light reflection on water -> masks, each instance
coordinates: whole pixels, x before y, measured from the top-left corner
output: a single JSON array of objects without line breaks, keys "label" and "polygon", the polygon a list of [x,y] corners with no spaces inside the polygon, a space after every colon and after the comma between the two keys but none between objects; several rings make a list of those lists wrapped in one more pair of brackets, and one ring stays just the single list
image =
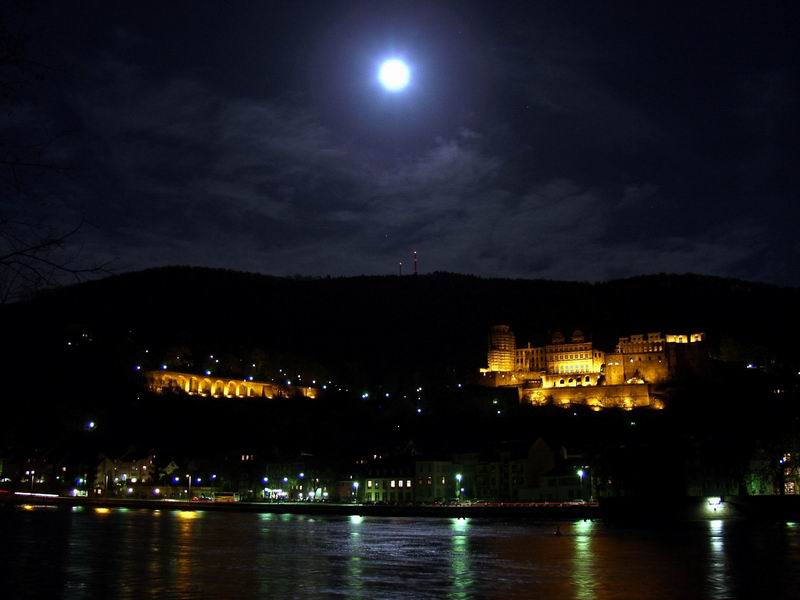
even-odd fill
[{"label": "light reflection on water", "polygon": [[450,597],[456,600],[462,600],[470,597],[473,587],[472,570],[470,562],[469,535],[469,519],[463,518],[454,518],[452,522],[451,544],[450,559],[452,587]]},{"label": "light reflection on water", "polygon": [[723,599],[731,597],[731,590],[729,584],[729,577],[726,559],[724,537],[724,532],[725,522],[719,519],[715,519],[708,522],[710,533],[709,538],[710,546],[710,550],[708,574],[708,584],[711,598],[715,598]]},{"label": "light reflection on water", "polygon": [[572,577],[575,587],[574,597],[579,600],[595,599],[594,583],[595,579],[593,556],[591,546],[591,534],[594,523],[588,520],[576,522],[573,527],[574,533],[574,552],[572,564]]},{"label": "light reflection on water", "polygon": [[800,584],[800,529],[795,525],[766,526],[717,520],[656,529],[626,528],[590,521],[563,522],[558,525],[540,521],[489,521],[478,519],[383,519],[357,516],[330,518],[283,515],[182,511],[114,510],[102,513],[91,511],[7,511],[0,515],[3,537],[0,549],[0,572],[5,597],[100,598],[294,598],[521,598],[717,598],[748,597],[791,598]]}]

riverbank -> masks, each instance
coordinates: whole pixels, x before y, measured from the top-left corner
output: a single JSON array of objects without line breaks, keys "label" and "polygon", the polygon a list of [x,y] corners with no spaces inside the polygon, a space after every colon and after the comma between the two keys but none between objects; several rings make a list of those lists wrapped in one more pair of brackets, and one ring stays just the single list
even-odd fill
[{"label": "riverbank", "polygon": [[208,502],[137,499],[98,498],[11,494],[2,498],[6,506],[49,506],[69,508],[79,506],[91,508],[133,508],[188,511],[243,512],[285,514],[299,514],[323,516],[353,516],[447,518],[517,518],[564,519],[595,519],[600,517],[599,506],[595,503],[575,503],[527,505],[518,504],[437,506],[419,505],[402,506],[324,503],[225,502]]},{"label": "riverbank", "polygon": [[405,505],[407,506],[325,503],[225,502],[207,502],[171,500],[68,497],[42,494],[4,493],[0,495],[0,506],[7,508],[49,506],[59,508],[83,507],[92,508],[134,508],[158,510],[270,513],[277,514],[298,514],[322,516],[354,516],[434,518],[477,518],[510,519],[522,518],[556,520],[593,519],[628,522],[667,522],[730,519],[765,520],[780,522],[800,522],[800,496],[741,497],[719,498],[690,498],[645,500],[638,498],[605,498],[593,503],[506,503],[470,505]]}]

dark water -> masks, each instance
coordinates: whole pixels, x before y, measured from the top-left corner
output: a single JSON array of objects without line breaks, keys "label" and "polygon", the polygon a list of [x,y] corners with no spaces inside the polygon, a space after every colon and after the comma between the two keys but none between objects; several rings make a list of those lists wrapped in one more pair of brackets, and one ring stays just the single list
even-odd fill
[{"label": "dark water", "polygon": [[507,522],[451,519],[317,518],[298,516],[114,509],[105,513],[89,509],[71,511],[38,509],[5,511],[0,515],[2,546],[0,553],[0,598],[330,598],[588,598],[800,598],[800,528],[793,524],[771,525],[714,521],[659,528],[625,528],[597,522],[561,522],[561,537],[553,536],[554,524],[534,521]]}]

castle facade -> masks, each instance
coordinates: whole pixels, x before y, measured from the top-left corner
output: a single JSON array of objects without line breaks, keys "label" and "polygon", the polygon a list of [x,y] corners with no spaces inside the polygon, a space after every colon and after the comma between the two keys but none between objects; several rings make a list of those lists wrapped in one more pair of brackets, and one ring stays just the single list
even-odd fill
[{"label": "castle facade", "polygon": [[496,325],[490,329],[487,367],[480,370],[480,384],[492,387],[514,387],[518,389],[520,399],[538,405],[552,403],[565,406],[576,404],[588,405],[597,410],[610,407],[630,408],[639,407],[661,408],[664,404],[653,393],[653,387],[665,382],[688,364],[696,364],[702,356],[705,337],[703,333],[679,334],[663,334],[658,332],[620,337],[613,351],[607,352],[595,346],[580,330],[575,330],[568,340],[561,332],[554,333],[550,344],[538,347],[529,344],[525,347],[517,347],[515,336],[509,325]]}]

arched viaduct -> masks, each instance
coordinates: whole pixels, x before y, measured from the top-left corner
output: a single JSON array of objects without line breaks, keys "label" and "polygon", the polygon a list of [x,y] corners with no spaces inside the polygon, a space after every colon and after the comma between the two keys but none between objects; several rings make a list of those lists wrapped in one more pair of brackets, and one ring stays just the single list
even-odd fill
[{"label": "arched viaduct", "polygon": [[148,387],[152,392],[160,393],[171,391],[182,392],[191,395],[224,398],[286,398],[300,395],[309,398],[316,398],[318,393],[317,388],[291,385],[282,385],[271,382],[265,382],[207,376],[166,370],[145,372]]}]

